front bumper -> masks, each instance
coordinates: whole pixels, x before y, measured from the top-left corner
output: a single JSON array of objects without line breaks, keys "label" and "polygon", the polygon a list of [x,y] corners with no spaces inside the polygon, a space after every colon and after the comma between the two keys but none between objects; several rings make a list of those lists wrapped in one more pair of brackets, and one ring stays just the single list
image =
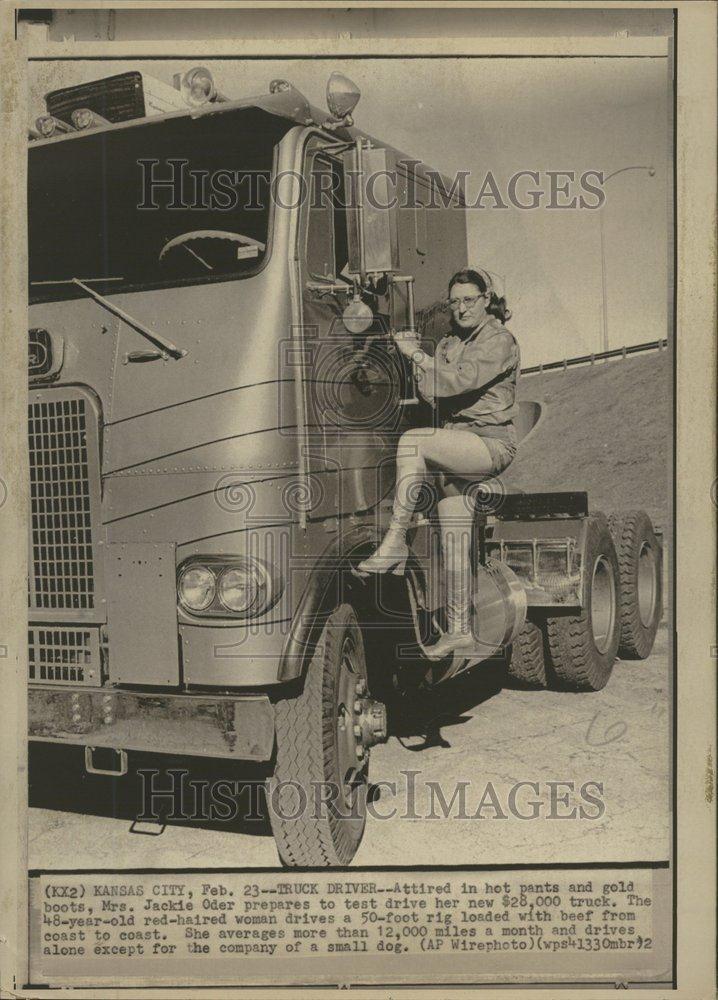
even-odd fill
[{"label": "front bumper", "polygon": [[266,695],[226,696],[189,694],[142,693],[84,687],[32,686],[28,694],[29,740],[119,749],[264,762],[271,758],[274,744],[274,708]]}]

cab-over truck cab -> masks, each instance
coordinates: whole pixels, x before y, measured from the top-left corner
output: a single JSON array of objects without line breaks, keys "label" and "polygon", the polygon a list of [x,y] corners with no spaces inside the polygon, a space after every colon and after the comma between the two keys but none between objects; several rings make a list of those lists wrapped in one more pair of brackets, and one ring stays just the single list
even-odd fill
[{"label": "cab-over truck cab", "polygon": [[[330,114],[320,112],[286,81],[272,81],[268,95],[232,102],[217,93],[210,73],[197,67],[167,86],[133,72],[53,92],[31,133],[29,177],[31,536],[29,542],[30,739],[84,747],[87,770],[122,775],[140,751],[264,762],[271,768],[267,800],[280,856],[287,865],[348,864],[364,830],[370,748],[387,737],[387,705],[394,692],[443,682],[513,644],[515,669],[545,679],[550,668],[570,684],[572,666],[560,649],[561,629],[592,607],[584,627],[590,664],[572,679],[585,688],[605,683],[624,628],[617,601],[618,557],[605,520],[590,518],[584,494],[516,498],[493,517],[477,513],[473,655],[435,664],[424,655],[442,626],[443,589],[431,518],[422,518],[412,535],[413,559],[406,580],[367,581],[355,568],[377,543],[391,501],[397,438],[419,412],[410,371],[392,346],[391,331],[407,327],[434,341],[448,325],[442,308],[448,276],[467,262],[466,219],[460,193],[434,170],[355,129],[350,115],[359,95],[349,80],[333,73],[327,91]],[[644,524],[638,556],[646,585],[639,624],[649,649],[657,622],[660,549]],[[552,615],[556,665],[547,668],[534,636]]]}]

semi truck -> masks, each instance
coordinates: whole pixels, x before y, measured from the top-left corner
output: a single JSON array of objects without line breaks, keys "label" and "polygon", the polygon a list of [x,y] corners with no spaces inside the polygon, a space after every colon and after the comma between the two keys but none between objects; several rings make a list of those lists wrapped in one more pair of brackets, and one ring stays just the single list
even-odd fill
[{"label": "semi truck", "polygon": [[359,848],[366,823],[372,747],[388,739],[394,715],[408,699],[502,656],[512,677],[533,685],[592,691],[606,684],[616,656],[642,658],[649,654],[661,614],[661,544],[645,512],[591,512],[585,492],[513,493],[492,479],[471,499],[473,647],[436,662],[430,649],[445,627],[445,585],[437,524],[430,505],[418,506],[405,575],[366,577],[356,567],[376,546],[390,515],[398,436],[430,418],[415,395],[412,368],[392,345],[394,331],[413,330],[429,348],[447,330],[446,282],[467,260],[466,210],[460,189],[437,170],[356,127],[352,117],[360,92],[343,74],[333,72],[327,85],[328,112],[313,106],[287,80],[272,80],[265,94],[236,100],[219,93],[209,70],[195,66],[168,84],[135,70],[55,90],[29,133],[29,446],[30,452],[29,625],[29,740],[84,749],[84,767],[110,781],[131,773],[138,753],[189,756],[266,765],[267,810],[281,861],[288,866],[347,866]]}]

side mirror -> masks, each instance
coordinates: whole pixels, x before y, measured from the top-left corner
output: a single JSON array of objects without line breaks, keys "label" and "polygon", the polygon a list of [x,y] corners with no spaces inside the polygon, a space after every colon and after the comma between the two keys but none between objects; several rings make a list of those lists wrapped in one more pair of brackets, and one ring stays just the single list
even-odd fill
[{"label": "side mirror", "polygon": [[399,272],[400,267],[399,254],[396,167],[394,156],[386,149],[364,147],[365,140],[359,139],[354,147],[345,154],[343,160],[347,201],[348,243],[348,273],[365,281],[367,274],[386,274]]}]

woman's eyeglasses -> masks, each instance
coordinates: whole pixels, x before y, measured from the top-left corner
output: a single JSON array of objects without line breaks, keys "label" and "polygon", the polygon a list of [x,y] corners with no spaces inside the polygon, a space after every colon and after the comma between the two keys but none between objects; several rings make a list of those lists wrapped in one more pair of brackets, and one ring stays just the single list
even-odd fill
[{"label": "woman's eyeglasses", "polygon": [[460,298],[449,298],[447,301],[448,306],[453,310],[457,310],[462,305],[468,309],[473,307],[477,303],[479,299],[483,297],[482,295],[473,295],[471,296],[467,296]]}]

